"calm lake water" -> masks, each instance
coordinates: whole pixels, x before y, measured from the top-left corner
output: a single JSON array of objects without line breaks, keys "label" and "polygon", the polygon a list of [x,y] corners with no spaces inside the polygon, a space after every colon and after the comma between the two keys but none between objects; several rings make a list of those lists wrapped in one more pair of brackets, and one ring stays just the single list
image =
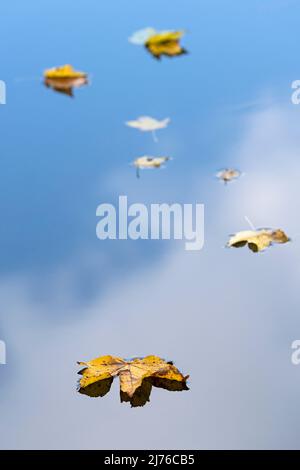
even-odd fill
[{"label": "calm lake water", "polygon": [[[298,50],[300,5],[296,1],[268,0],[225,1],[219,0],[85,1],[55,0],[48,2],[10,0],[2,2],[0,40],[1,62],[0,79],[6,82],[7,104],[0,106],[1,133],[0,146],[1,229],[0,234],[0,340],[6,341],[7,365],[0,365],[0,448],[286,448],[299,446],[300,420],[298,402],[300,371],[291,361],[291,343],[300,336],[299,305],[299,150],[300,108],[291,103],[291,83],[300,77]],[[96,400],[76,394],[76,360],[88,360],[106,353],[126,357],[156,354],[174,362],[186,374],[190,374],[190,392],[175,393],[154,389],[149,405],[137,410],[119,402],[117,383],[108,396]],[[200,252],[186,252],[182,241],[114,240],[101,242],[96,236],[96,207],[103,202],[116,204],[120,195],[127,195],[129,203],[203,203],[205,207],[205,246]],[[248,228],[245,214],[256,226],[283,227],[294,241],[254,256],[249,250],[224,250],[229,234]],[[135,31],[148,26],[160,29],[185,29],[182,43],[189,53],[181,57],[156,61],[144,48],[129,44],[128,37]],[[89,85],[76,90],[73,99],[43,86],[43,70],[68,63],[89,74]],[[144,115],[172,119],[168,127],[157,132],[158,143],[150,135],[124,126],[125,121]],[[143,171],[138,180],[130,163],[140,155],[167,155],[173,158],[163,170]],[[229,166],[240,168],[244,176],[225,187],[214,176],[218,169]]]}]

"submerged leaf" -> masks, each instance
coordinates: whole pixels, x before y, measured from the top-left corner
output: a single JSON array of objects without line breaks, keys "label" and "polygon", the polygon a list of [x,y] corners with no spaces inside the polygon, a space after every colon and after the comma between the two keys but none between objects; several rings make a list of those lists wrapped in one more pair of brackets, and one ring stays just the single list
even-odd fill
[{"label": "submerged leaf", "polygon": [[166,118],[162,120],[157,120],[151,117],[147,116],[142,116],[137,119],[138,120],[127,121],[126,124],[130,127],[139,129],[141,131],[154,131],[160,129],[166,128],[170,121],[170,119]]},{"label": "submerged leaf", "polygon": [[256,252],[263,251],[274,243],[282,244],[290,241],[290,239],[283,230],[279,229],[274,230],[270,229],[258,229],[260,230],[243,231],[239,232],[235,235],[231,237],[227,245],[229,247],[242,247],[248,244],[248,247],[251,251]]},{"label": "submerged leaf", "polygon": [[88,82],[87,74],[85,72],[77,71],[70,65],[65,65],[48,69],[44,73],[44,84],[49,87],[58,92],[64,93],[70,96],[73,96],[73,88],[77,88],[87,84]]},{"label": "submerged leaf", "polygon": [[88,362],[77,363],[86,367],[79,372],[82,376],[79,385],[79,392],[92,397],[104,396],[110,389],[114,377],[118,376],[120,381],[120,396],[121,402],[130,402],[131,406],[144,406],[150,397],[152,386],[163,388],[170,391],[176,391],[189,390],[186,383],[188,376],[183,376],[173,364],[162,359],[156,356],[148,356],[144,358],[137,358],[130,360],[125,360],[121,358],[112,356],[103,356]]}]

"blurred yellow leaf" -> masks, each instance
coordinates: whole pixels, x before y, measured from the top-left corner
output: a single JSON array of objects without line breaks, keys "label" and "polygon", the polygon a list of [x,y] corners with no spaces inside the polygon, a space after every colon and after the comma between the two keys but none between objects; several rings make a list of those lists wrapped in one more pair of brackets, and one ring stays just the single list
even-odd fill
[{"label": "blurred yellow leaf", "polygon": [[107,355],[87,362],[78,362],[79,365],[83,365],[85,367],[78,373],[82,375],[79,384],[78,392],[93,397],[103,396],[109,392],[113,379],[118,376],[120,381],[120,394],[121,402],[130,402],[131,406],[144,406],[149,399],[152,387],[153,386],[166,389],[170,391],[177,391],[188,390],[186,382],[188,376],[183,376],[172,362],[167,362],[156,356],[148,356],[144,358],[137,358],[130,360],[125,360],[121,358]]},{"label": "blurred yellow leaf", "polygon": [[181,47],[180,41],[184,34],[184,31],[157,31],[153,28],[148,27],[148,28],[143,29],[136,32],[129,38],[130,42],[137,45],[144,45],[147,49],[152,55],[154,57],[158,59],[163,55],[171,57],[176,56],[184,54],[188,51]]},{"label": "blurred yellow leaf", "polygon": [[76,71],[73,67],[72,65],[66,64],[67,65],[60,66],[45,70],[44,75],[47,78],[74,78],[85,77],[88,75],[85,73],[80,71]]},{"label": "blurred yellow leaf", "polygon": [[44,82],[47,87],[50,87],[54,90],[68,95],[73,97],[73,88],[77,88],[87,84],[88,82],[87,74],[84,72],[76,71],[71,65],[67,64],[65,65],[45,70],[44,75]]},{"label": "blurred yellow leaf", "polygon": [[170,57],[178,56],[186,53],[187,52],[180,44],[180,40],[185,33],[182,31],[161,31],[163,32],[158,32],[149,37],[145,43],[145,46],[152,56],[158,59],[164,55]]}]

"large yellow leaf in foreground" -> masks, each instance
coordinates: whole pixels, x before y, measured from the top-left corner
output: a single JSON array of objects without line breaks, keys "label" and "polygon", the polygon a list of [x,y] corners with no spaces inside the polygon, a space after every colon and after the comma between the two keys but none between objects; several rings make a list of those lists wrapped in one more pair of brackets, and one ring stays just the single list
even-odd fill
[{"label": "large yellow leaf in foreground", "polygon": [[170,391],[177,391],[188,390],[186,382],[188,376],[183,376],[172,362],[168,362],[156,356],[148,356],[144,358],[137,358],[130,360],[125,360],[121,358],[107,355],[97,358],[88,362],[78,362],[79,365],[83,365],[85,367],[78,373],[82,375],[79,384],[78,392],[93,397],[103,396],[109,392],[114,377],[118,376],[120,380],[120,392],[121,402],[130,402],[131,406],[144,406],[149,399],[152,387],[153,386],[166,389]]},{"label": "large yellow leaf in foreground", "polygon": [[270,229],[259,229],[261,230],[242,231],[231,237],[227,245],[229,247],[242,247],[248,244],[249,249],[255,252],[262,251],[267,248],[274,243],[278,243],[281,244],[286,243],[290,240],[283,230],[279,229],[274,230]]}]

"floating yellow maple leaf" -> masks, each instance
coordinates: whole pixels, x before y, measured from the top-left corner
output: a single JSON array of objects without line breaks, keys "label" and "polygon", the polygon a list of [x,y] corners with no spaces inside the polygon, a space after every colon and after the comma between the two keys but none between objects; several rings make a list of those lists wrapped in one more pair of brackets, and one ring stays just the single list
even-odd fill
[{"label": "floating yellow maple leaf", "polygon": [[169,160],[170,160],[170,157],[158,157],[142,156],[134,160],[133,165],[136,167],[137,171],[137,177],[139,177],[139,170],[142,169],[147,169],[160,168],[163,164]]},{"label": "floating yellow maple leaf", "polygon": [[65,65],[45,70],[44,75],[44,82],[47,87],[50,87],[54,90],[68,95],[73,97],[73,88],[77,88],[87,84],[88,82],[87,74],[84,72],[76,71],[71,65],[67,64]]},{"label": "floating yellow maple leaf", "polygon": [[181,55],[187,52],[180,44],[180,39],[184,36],[184,31],[172,31],[168,30],[164,31],[157,31],[152,28],[145,28],[145,29],[138,31],[132,35],[129,39],[130,42],[140,45],[143,44],[152,55],[154,57],[158,59],[164,55],[170,57]]},{"label": "floating yellow maple leaf", "polygon": [[85,77],[88,75],[84,72],[75,70],[72,65],[66,64],[66,65],[55,67],[45,70],[44,75],[47,78],[74,78]]},{"label": "floating yellow maple leaf", "polygon": [[220,171],[215,175],[226,184],[231,181],[240,177],[241,175],[240,171],[233,169],[232,169],[227,168]]},{"label": "floating yellow maple leaf", "polygon": [[128,361],[118,357],[108,355],[97,358],[88,362],[77,362],[85,368],[78,373],[82,375],[79,383],[79,387],[78,391],[91,397],[101,397],[109,392],[113,379],[118,376],[120,380],[120,394],[121,402],[130,402],[131,406],[144,406],[149,399],[152,387],[153,386],[166,389],[170,391],[177,391],[188,390],[186,382],[189,377],[182,375],[172,362],[167,362],[156,356],[148,356],[144,358],[136,358]]},{"label": "floating yellow maple leaf", "polygon": [[242,247],[248,245],[249,249],[255,252],[262,251],[270,246],[274,243],[282,244],[290,241],[289,237],[285,233],[283,230],[279,229],[274,230],[272,229],[261,229],[257,230],[242,231],[231,237],[227,245],[229,247]]},{"label": "floating yellow maple leaf", "polygon": [[186,53],[187,52],[180,44],[180,40],[185,33],[182,31],[162,31],[155,34],[149,37],[147,41],[145,42],[145,46],[152,56],[158,59],[163,55],[170,57],[178,56]]}]

